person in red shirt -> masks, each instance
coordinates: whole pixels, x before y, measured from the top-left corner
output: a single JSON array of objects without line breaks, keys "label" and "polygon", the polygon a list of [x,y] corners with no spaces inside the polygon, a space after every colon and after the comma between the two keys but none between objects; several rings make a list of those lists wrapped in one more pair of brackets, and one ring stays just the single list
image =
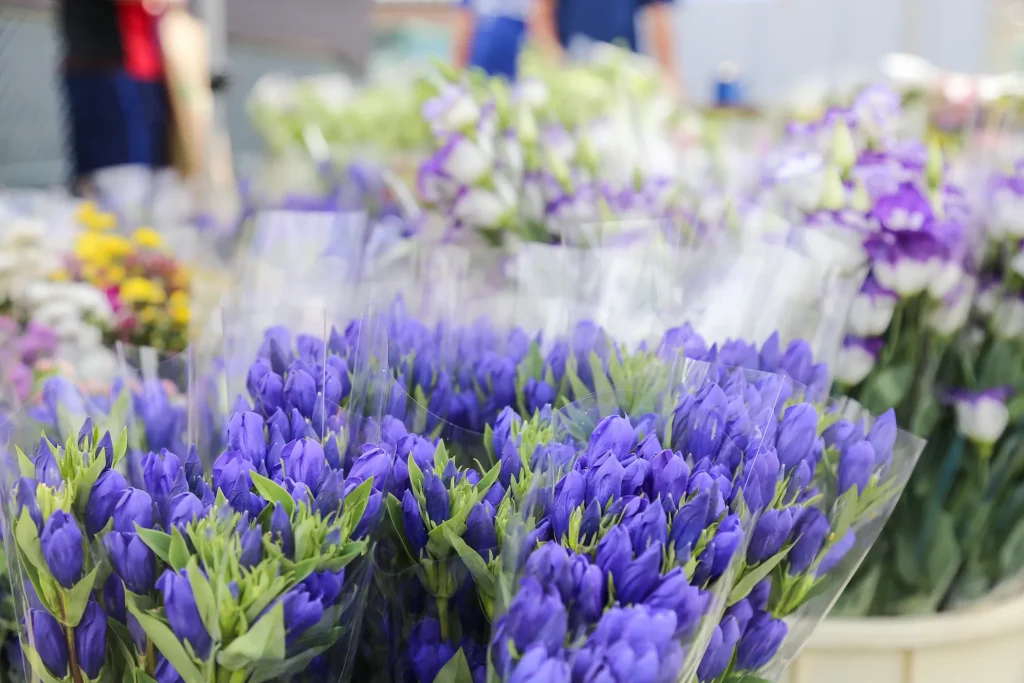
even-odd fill
[{"label": "person in red shirt", "polygon": [[63,46],[62,77],[66,99],[74,188],[80,193],[89,193],[89,176],[102,169],[128,165],[140,165],[156,168],[168,166],[171,116],[156,25],[165,0],[59,0],[59,23]]}]

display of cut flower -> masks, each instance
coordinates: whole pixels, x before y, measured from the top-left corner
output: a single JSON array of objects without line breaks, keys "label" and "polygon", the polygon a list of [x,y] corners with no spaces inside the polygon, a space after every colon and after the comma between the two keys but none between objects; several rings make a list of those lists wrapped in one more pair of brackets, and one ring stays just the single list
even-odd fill
[{"label": "display of cut flower", "polygon": [[170,351],[182,350],[187,344],[190,315],[190,281],[188,268],[164,248],[162,235],[151,228],[138,228],[128,238],[112,231],[114,217],[86,205],[80,217],[85,229],[76,239],[73,254],[55,276],[87,283],[105,292],[114,316],[113,326],[104,333],[108,344],[118,341]]}]

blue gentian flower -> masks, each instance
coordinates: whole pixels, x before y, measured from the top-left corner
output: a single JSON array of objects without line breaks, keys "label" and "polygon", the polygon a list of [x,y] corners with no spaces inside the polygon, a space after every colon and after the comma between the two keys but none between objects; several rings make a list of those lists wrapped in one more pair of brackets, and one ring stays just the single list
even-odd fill
[{"label": "blue gentian flower", "polygon": [[83,541],[82,534],[70,513],[57,509],[47,520],[39,537],[43,556],[49,570],[58,583],[65,588],[71,588],[81,579],[83,572]]},{"label": "blue gentian flower", "polygon": [[124,583],[125,587],[133,593],[140,595],[145,594],[152,590],[155,578],[155,557],[152,551],[135,532],[118,532],[114,531],[106,535],[103,540],[104,545],[109,553],[114,570]]},{"label": "blue gentian flower", "polygon": [[718,678],[726,669],[732,659],[734,651],[741,635],[736,619],[732,617],[725,617],[720,624],[716,626],[709,643],[706,648],[697,672],[697,678],[702,683],[706,683]]},{"label": "blue gentian flower", "polygon": [[111,518],[116,504],[128,486],[123,476],[115,470],[107,470],[98,477],[90,492],[90,496],[86,511],[86,530],[88,534],[95,535],[103,529]]},{"label": "blue gentian flower", "polygon": [[200,658],[206,658],[211,645],[211,639],[202,622],[188,577],[184,570],[178,573],[167,568],[156,582],[156,588],[162,592],[164,607],[168,621],[174,634],[182,641],[187,641]]},{"label": "blue gentian flower", "polygon": [[855,486],[860,494],[864,493],[872,476],[875,464],[875,451],[867,440],[862,440],[849,445],[840,453],[837,478],[839,493],[842,494]]},{"label": "blue gentian flower", "polygon": [[610,416],[601,420],[597,425],[591,435],[586,452],[588,462],[593,466],[596,459],[609,452],[613,454],[615,460],[622,461],[629,453],[634,444],[635,435],[631,424],[628,419],[617,416]]},{"label": "blue gentian flower", "polygon": [[51,674],[58,678],[62,679],[67,675],[68,663],[67,643],[64,632],[60,624],[54,617],[44,610],[30,609],[26,615],[26,630],[32,634],[32,643],[41,660]]},{"label": "blue gentian flower", "polygon": [[745,671],[756,672],[765,666],[774,658],[787,634],[788,629],[784,621],[772,618],[768,612],[762,612],[754,616],[740,640],[736,650],[735,666],[738,671]]},{"label": "blue gentian flower", "polygon": [[813,445],[817,438],[818,414],[814,406],[809,404],[799,404],[788,407],[780,423],[776,439],[776,450],[781,465],[787,473],[800,462],[804,460],[810,455]]},{"label": "blue gentian flower", "polygon": [[107,617],[99,603],[94,599],[90,599],[74,632],[75,649],[79,666],[89,679],[97,679],[106,659],[107,629]]}]

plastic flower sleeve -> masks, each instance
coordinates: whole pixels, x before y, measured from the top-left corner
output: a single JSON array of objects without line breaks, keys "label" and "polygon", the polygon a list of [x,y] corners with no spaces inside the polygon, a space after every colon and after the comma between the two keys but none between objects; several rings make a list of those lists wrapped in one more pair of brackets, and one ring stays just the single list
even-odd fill
[{"label": "plastic flower sleeve", "polygon": [[[631,661],[650,662],[650,681],[709,680],[716,678],[729,662],[738,626],[727,619],[718,624],[729,599],[746,598],[757,578],[745,560],[765,498],[771,499],[782,484],[776,457],[761,447],[780,395],[781,378],[674,358],[664,362],[650,354],[638,354],[622,364],[634,372],[557,413],[547,440],[535,449],[525,426],[520,440],[525,466],[505,511],[501,582],[502,614],[494,623],[488,661],[498,680],[577,680],[604,674],[614,680],[631,680]],[[638,359],[646,359],[650,373],[637,372]]]},{"label": "plastic flower sleeve", "polygon": [[818,622],[824,618],[876,539],[907,482],[925,442],[897,429],[893,411],[871,420],[854,402],[806,402],[808,395],[799,385],[792,385],[793,394],[778,410],[778,422],[763,449],[776,455],[782,475],[776,494],[760,515],[747,547],[745,561],[749,566],[769,552],[778,551],[769,562],[762,562],[757,582],[743,600],[731,596],[723,624],[732,616],[738,621],[740,633],[731,662],[715,681],[776,680],[795,657]]}]

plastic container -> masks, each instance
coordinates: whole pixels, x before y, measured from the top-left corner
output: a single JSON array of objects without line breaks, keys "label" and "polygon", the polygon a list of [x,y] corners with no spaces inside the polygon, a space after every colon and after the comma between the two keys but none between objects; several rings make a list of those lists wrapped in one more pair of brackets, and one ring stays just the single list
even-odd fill
[{"label": "plastic container", "polygon": [[963,683],[969,681],[983,681],[987,683],[1021,683],[1024,679],[1024,594],[994,605],[924,617],[853,619],[827,619],[816,629],[803,652],[782,677],[781,683]]}]

